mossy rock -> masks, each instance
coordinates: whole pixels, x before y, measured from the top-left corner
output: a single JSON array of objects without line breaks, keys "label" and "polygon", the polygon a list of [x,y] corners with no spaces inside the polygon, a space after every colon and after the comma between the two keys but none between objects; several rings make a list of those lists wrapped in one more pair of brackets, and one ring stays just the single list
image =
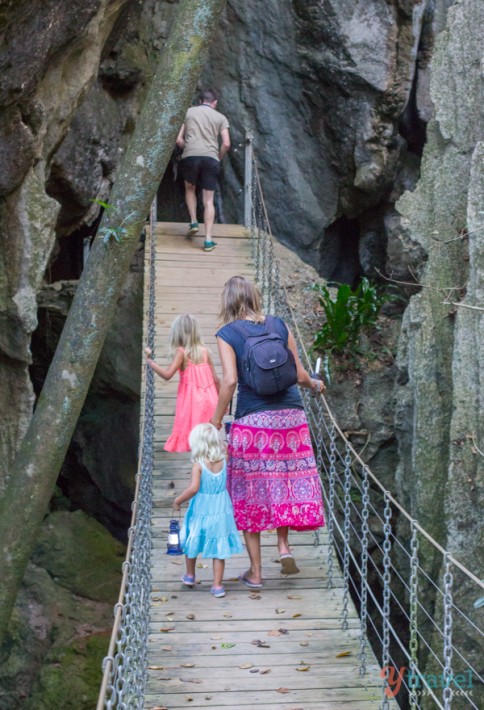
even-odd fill
[{"label": "mossy rock", "polygon": [[73,513],[66,511],[57,511],[48,516],[44,524],[32,557],[32,561],[46,570],[54,579],[59,584],[80,596],[100,601],[109,601],[114,603],[118,595],[121,578],[121,567],[125,552],[124,546],[112,536],[102,525],[79,509]]},{"label": "mossy rock", "polygon": [[50,653],[35,685],[28,699],[23,706],[27,710],[63,710],[69,707],[74,707],[78,710],[92,710],[96,705],[102,678],[102,661],[107,652],[109,639],[107,634],[96,634],[76,641],[70,648],[56,649]]}]

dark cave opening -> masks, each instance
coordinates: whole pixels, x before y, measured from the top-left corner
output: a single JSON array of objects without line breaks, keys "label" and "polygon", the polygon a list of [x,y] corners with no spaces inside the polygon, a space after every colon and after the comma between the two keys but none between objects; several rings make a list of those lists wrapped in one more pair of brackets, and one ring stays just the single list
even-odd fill
[{"label": "dark cave opening", "polygon": [[357,220],[342,216],[326,228],[324,238],[320,248],[320,258],[319,273],[328,281],[329,285],[348,284],[353,288],[356,286],[362,274],[359,255],[360,226]]}]

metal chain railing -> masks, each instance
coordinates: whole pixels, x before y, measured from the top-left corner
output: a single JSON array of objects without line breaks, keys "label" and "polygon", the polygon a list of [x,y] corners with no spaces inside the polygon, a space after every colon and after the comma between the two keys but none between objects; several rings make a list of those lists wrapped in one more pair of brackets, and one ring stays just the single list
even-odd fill
[{"label": "metal chain railing", "polygon": [[[303,395],[318,462],[321,467],[328,539],[327,583],[330,588],[338,578],[343,582],[343,600],[351,596],[360,614],[360,674],[366,674],[370,644],[381,665],[382,689],[382,708],[387,708],[394,697],[403,708],[484,708],[482,669],[479,665],[484,641],[484,633],[478,615],[483,612],[472,605],[472,601],[483,595],[484,583],[450,554],[413,519],[390,492],[386,490],[339,428],[325,398],[314,400],[304,390]],[[261,186],[261,177],[257,161],[252,157],[250,192],[251,210],[250,230],[257,283],[267,312],[275,312],[287,321],[296,339],[303,362],[308,370],[312,370],[310,359],[300,336],[297,316],[292,312],[285,288],[281,285],[272,232]],[[348,608],[345,600],[341,617],[342,629],[347,626]],[[433,553],[418,554],[422,543]],[[455,580],[456,574],[462,583],[458,586]],[[335,558],[339,561],[341,569],[337,569]]]},{"label": "metal chain railing", "polygon": [[[108,653],[103,662],[103,676],[97,709],[140,710],[144,707],[144,693],[147,676],[147,653],[149,626],[149,610],[151,586],[151,526],[154,425],[154,372],[150,367],[146,367],[145,393],[138,469],[132,513],[131,525],[128,532],[128,543],[119,598],[114,610],[115,618]],[[155,331],[155,233],[156,207],[154,202],[150,213],[149,270],[149,297],[147,327],[145,341],[154,353]]]}]

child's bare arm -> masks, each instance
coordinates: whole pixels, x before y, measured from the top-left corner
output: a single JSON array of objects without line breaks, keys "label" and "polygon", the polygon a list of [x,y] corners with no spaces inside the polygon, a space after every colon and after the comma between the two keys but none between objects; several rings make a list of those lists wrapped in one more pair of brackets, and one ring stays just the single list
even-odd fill
[{"label": "child's bare arm", "polygon": [[198,491],[200,487],[201,475],[201,467],[199,463],[194,463],[191,474],[191,480],[190,484],[174,501],[173,506],[175,510],[180,510],[180,505],[184,502],[191,499]]},{"label": "child's bare arm", "polygon": [[177,370],[182,367],[184,359],[184,353],[179,349],[177,349],[174,359],[166,369],[157,364],[151,357],[152,350],[149,347],[145,348],[145,352],[147,359],[147,364],[161,377],[165,380],[169,380],[173,377]]},{"label": "child's bare arm", "polygon": [[208,361],[211,368],[215,386],[217,391],[217,393],[219,393],[220,387],[220,380],[215,370],[211,354],[212,353],[208,352]]}]

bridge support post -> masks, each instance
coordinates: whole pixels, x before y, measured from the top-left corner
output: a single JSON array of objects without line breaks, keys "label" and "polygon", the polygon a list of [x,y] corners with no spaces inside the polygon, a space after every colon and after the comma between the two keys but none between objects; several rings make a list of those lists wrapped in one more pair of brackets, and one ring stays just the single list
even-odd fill
[{"label": "bridge support post", "polygon": [[245,162],[244,185],[244,224],[247,228],[251,228],[252,218],[252,189],[253,167],[253,136],[250,132],[246,133],[245,146]]}]

